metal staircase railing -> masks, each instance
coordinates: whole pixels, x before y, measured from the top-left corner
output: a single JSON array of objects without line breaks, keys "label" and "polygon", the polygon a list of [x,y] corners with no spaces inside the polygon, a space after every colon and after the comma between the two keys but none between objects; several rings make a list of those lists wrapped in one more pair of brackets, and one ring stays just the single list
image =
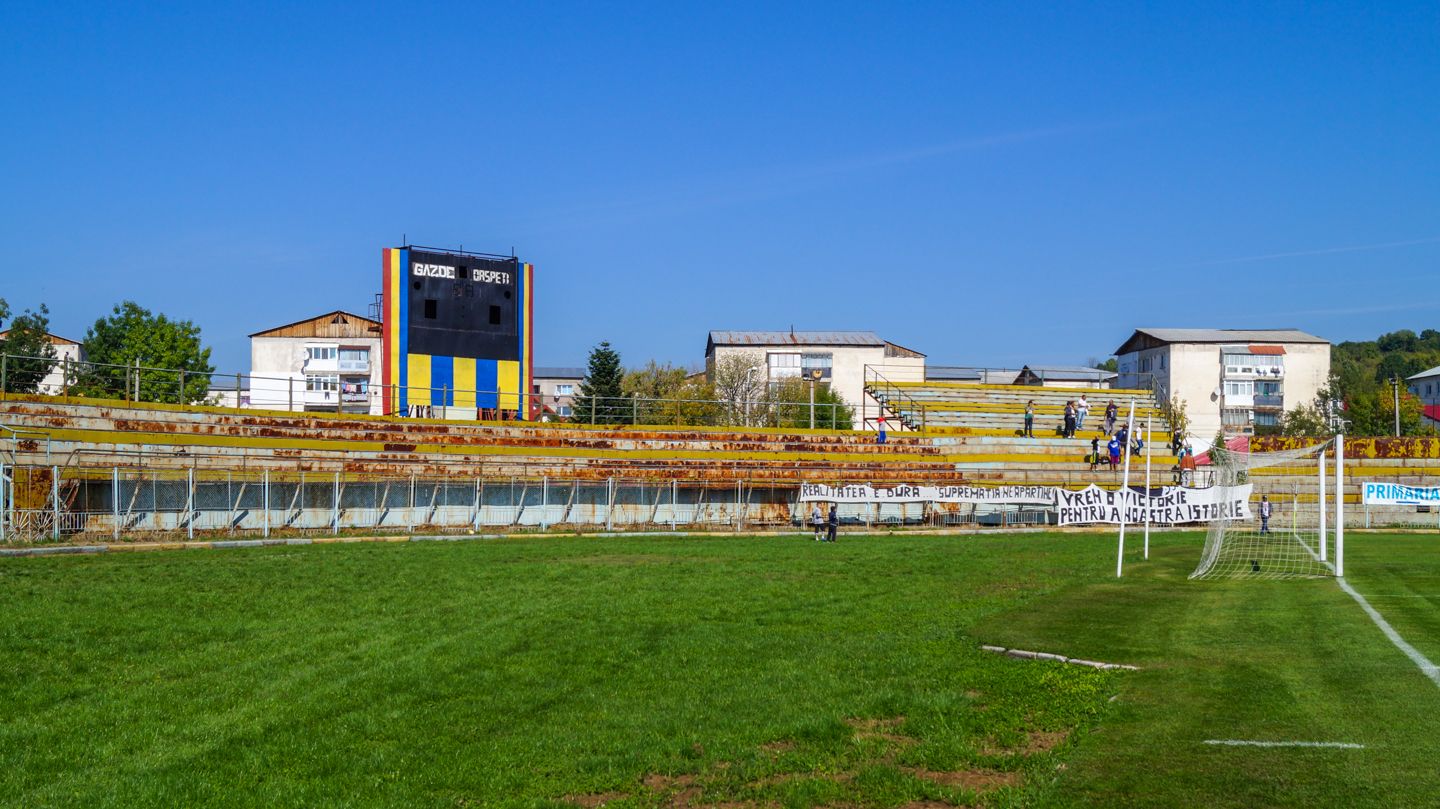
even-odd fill
[{"label": "metal staircase railing", "polygon": [[[872,366],[866,365],[863,370],[865,392],[880,405],[882,410],[887,410],[909,430],[925,431],[928,424],[927,409],[919,402],[905,393],[903,389],[891,382]],[[869,422],[862,413],[862,422]]]}]

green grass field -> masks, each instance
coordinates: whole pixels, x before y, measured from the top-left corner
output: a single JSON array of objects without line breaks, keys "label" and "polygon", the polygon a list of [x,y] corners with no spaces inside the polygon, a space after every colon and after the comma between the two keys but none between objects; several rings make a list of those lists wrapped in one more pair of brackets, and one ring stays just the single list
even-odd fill
[{"label": "green grass field", "polygon": [[[954,537],[845,537],[833,547],[798,538],[582,538],[296,547],[22,559],[0,562],[0,716],[0,801],[11,806],[786,806],[1432,806],[1440,795],[1440,692],[1331,580],[1188,583],[1201,535],[1157,535],[1148,563],[1132,553],[1125,580],[1113,579],[1113,534]],[[1350,533],[1350,580],[1420,652],[1440,660],[1440,537]],[[982,653],[981,642],[1140,665],[1140,672],[1105,671]],[[1353,742],[1364,749],[1216,747],[1205,739]]]}]

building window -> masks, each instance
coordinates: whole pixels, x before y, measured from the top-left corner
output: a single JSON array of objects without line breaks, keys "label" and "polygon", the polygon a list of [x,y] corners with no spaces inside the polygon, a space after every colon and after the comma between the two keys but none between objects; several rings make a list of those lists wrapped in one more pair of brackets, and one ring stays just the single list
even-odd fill
[{"label": "building window", "polygon": [[801,366],[802,376],[807,379],[815,379],[813,371],[820,371],[819,379],[831,379],[833,355],[828,353],[806,353],[801,356]]},{"label": "building window", "polygon": [[557,384],[555,387],[555,391],[554,395],[559,396],[573,396],[574,387],[573,384]]},{"label": "building window", "polygon": [[1279,414],[1273,411],[1257,411],[1254,416],[1254,424],[1257,426],[1277,426],[1279,423]]},{"label": "building window", "polygon": [[571,405],[562,405],[556,408],[557,414],[562,417],[570,417],[573,413]]},{"label": "building window", "polygon": [[770,353],[767,358],[769,379],[774,380],[792,378],[798,378],[801,374],[801,353]]},{"label": "building window", "polygon": [[334,346],[308,346],[306,349],[306,356],[307,360],[318,361],[327,361],[336,359],[338,349]]},{"label": "building window", "polygon": [[1255,383],[1251,381],[1227,381],[1225,384],[1225,394],[1227,397],[1236,396],[1253,396],[1255,392]]},{"label": "building window", "polygon": [[339,390],[339,378],[337,374],[310,374],[306,376],[306,390],[313,392],[333,392]]},{"label": "building window", "polygon": [[1251,411],[1244,409],[1224,409],[1222,412],[1222,421],[1225,426],[1233,427],[1244,426],[1250,423],[1252,418]]},{"label": "building window", "polygon": [[338,354],[339,368],[343,371],[360,371],[368,369],[369,359],[369,350],[365,348],[340,348]]}]

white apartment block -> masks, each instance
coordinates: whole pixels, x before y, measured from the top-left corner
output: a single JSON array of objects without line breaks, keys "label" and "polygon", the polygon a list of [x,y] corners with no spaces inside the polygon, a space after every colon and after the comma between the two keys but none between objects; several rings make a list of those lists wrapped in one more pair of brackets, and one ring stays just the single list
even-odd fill
[{"label": "white apartment block", "polygon": [[1245,330],[1141,328],[1114,352],[1118,361],[1117,387],[1155,389],[1158,399],[1177,398],[1184,401],[1191,425],[1190,437],[1198,443],[1207,442],[1223,428],[1227,435],[1254,433],[1256,427],[1277,426],[1284,411],[1311,404],[1329,379],[1331,345],[1327,340],[1296,330]]},{"label": "white apartment block", "polygon": [[873,426],[861,424],[862,418],[872,418],[880,413],[880,406],[865,393],[867,373],[894,382],[925,382],[925,354],[885,341],[870,331],[710,331],[705,354],[707,374],[713,374],[716,364],[728,356],[752,356],[759,362],[768,384],[791,378],[819,379],[837,393],[855,410],[856,427]]},{"label": "white apartment block", "polygon": [[262,409],[325,412],[381,413],[383,404],[381,354],[381,322],[348,312],[337,310],[326,314],[251,334],[251,371],[248,406]]},{"label": "white apartment block", "polygon": [[[39,384],[36,393],[47,395],[62,395],[65,391],[65,373],[68,365],[80,362],[84,359],[82,347],[79,342],[47,332],[46,336],[55,350],[57,362]],[[0,339],[7,337],[9,329],[0,332]]]},{"label": "white apartment block", "polygon": [[541,419],[546,421],[572,417],[574,400],[579,393],[587,369],[574,367],[547,367],[537,366],[533,369],[532,382],[532,393],[539,397],[541,408]]},{"label": "white apartment block", "polygon": [[1440,366],[1428,370],[1407,378],[1406,382],[1408,391],[1420,400],[1422,405],[1426,424],[1433,426],[1440,423]]}]

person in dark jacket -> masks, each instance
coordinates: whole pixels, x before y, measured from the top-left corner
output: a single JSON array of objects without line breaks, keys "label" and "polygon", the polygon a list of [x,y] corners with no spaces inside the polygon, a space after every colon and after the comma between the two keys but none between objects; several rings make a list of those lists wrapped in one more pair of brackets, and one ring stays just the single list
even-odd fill
[{"label": "person in dark jacket", "polygon": [[832,502],[829,512],[827,526],[827,542],[836,542],[838,529],[838,506]]},{"label": "person in dark jacket", "polygon": [[1114,433],[1115,428],[1118,417],[1118,408],[1112,399],[1106,406],[1104,420],[1104,431],[1107,436]]}]

